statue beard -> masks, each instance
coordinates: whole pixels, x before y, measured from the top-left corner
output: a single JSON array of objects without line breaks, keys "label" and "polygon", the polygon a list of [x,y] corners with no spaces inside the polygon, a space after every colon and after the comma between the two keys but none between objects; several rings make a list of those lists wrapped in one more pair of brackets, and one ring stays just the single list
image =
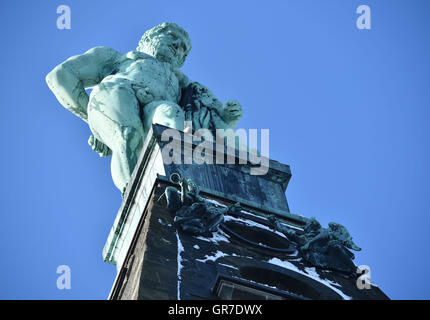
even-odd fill
[{"label": "statue beard", "polygon": [[149,44],[144,46],[140,51],[141,51],[152,56],[159,61],[166,62],[170,64],[175,68],[180,68],[183,63],[172,48],[166,43],[155,40]]}]

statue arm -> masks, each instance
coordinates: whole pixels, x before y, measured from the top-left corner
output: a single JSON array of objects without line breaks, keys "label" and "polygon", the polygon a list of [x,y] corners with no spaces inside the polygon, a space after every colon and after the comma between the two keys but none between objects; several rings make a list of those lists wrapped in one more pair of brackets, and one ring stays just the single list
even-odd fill
[{"label": "statue arm", "polygon": [[112,73],[118,62],[121,54],[113,49],[106,47],[96,47],[80,55],[71,57],[53,69],[46,77],[46,81],[49,87],[61,104],[67,109],[85,121],[87,121],[87,107],[89,99],[88,95],[84,89],[96,85],[102,81],[104,77]]}]

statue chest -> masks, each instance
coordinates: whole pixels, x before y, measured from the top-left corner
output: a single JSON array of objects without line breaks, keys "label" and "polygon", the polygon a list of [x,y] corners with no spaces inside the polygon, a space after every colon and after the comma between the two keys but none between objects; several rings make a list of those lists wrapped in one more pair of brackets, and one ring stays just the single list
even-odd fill
[{"label": "statue chest", "polygon": [[147,88],[154,98],[156,100],[168,100],[177,102],[180,96],[180,89],[179,82],[175,74],[167,63],[160,62],[154,59],[141,59],[133,61],[125,61],[120,67],[117,76],[123,76],[134,83],[132,85],[143,88]]}]

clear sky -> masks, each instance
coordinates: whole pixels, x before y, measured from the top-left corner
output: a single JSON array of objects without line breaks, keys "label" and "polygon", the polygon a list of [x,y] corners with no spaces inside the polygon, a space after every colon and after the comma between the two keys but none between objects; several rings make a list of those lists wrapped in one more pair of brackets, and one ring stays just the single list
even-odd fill
[{"label": "clear sky", "polygon": [[[110,180],[110,160],[99,158],[86,143],[91,132],[85,123],[61,107],[45,83],[45,75],[55,66],[67,58],[99,45],[106,45],[123,52],[134,50],[144,31],[164,21],[176,22],[189,32],[194,46],[182,70],[191,78],[206,85],[223,101],[236,98],[243,104],[244,115],[239,128],[270,128],[270,157],[290,165],[293,175],[286,193],[292,212],[309,217],[315,216],[325,227],[330,220],[344,224],[363,251],[357,254],[356,263],[370,265],[373,281],[393,299],[430,299],[429,259],[430,225],[429,209],[430,153],[429,149],[430,127],[430,2],[425,0],[383,0],[197,1],[74,1],[19,1],[2,0],[0,4],[1,73],[0,80],[2,112],[0,174],[1,178],[0,299],[106,299],[114,280],[116,267],[103,262],[101,252],[121,201],[121,195]],[[57,5],[68,4],[72,11],[71,30],[57,30]],[[58,290],[56,268],[64,264],[70,266],[72,275],[71,290]],[[362,4],[370,5],[372,30],[358,30],[356,8]]]}]

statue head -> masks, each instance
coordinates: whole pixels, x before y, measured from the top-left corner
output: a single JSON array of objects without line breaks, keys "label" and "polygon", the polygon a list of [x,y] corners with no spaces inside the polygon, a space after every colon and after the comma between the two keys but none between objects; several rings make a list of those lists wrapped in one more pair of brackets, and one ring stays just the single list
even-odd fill
[{"label": "statue head", "polygon": [[318,231],[322,228],[320,223],[317,221],[315,217],[311,217],[307,222],[305,226],[304,227],[304,231],[306,234],[309,233],[314,233]]},{"label": "statue head", "polygon": [[184,64],[186,56],[187,56],[191,49],[191,42],[188,33],[183,29],[174,23],[169,23],[165,22],[152,28],[144,33],[136,50],[150,55],[156,58],[157,60],[170,63],[176,68],[180,68]]},{"label": "statue head", "polygon": [[195,182],[191,179],[187,179],[187,187],[189,192],[193,193],[197,193],[198,189],[198,188]]},{"label": "statue head", "polygon": [[334,222],[330,222],[329,225],[329,233],[331,237],[332,238],[339,241],[346,247],[353,250],[359,251],[362,249],[357,246],[354,243],[347,229],[342,225]]},{"label": "statue head", "polygon": [[220,112],[221,119],[222,118],[230,128],[234,129],[237,125],[243,114],[242,112],[242,108],[240,103],[234,100],[232,100],[222,105]]}]

